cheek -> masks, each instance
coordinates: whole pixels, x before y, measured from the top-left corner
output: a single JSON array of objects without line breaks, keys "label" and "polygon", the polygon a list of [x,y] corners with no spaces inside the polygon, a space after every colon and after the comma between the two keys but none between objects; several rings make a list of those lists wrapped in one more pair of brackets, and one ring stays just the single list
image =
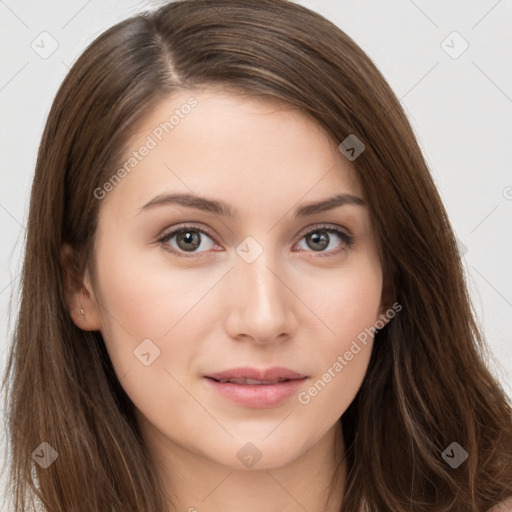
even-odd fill
[{"label": "cheek", "polygon": [[[154,425],[175,439],[180,439],[183,444],[194,444],[191,439],[205,437],[204,428],[216,431],[219,427],[193,397],[195,392],[193,374],[201,344],[210,339],[214,318],[219,318],[215,284],[221,279],[226,269],[205,269],[188,272],[182,268],[173,268],[163,257],[149,265],[143,253],[135,254],[133,249],[124,251],[113,245],[102,247],[102,258],[97,273],[98,278],[99,300],[104,306],[102,310],[102,333],[108,353],[119,382],[139,412]],[[218,433],[220,443],[225,432],[221,429]]]},{"label": "cheek", "polygon": [[[222,275],[222,271],[208,269],[196,270],[192,273],[182,268],[172,267],[163,256],[154,261],[148,260],[147,253],[129,248],[122,250],[122,245],[114,243],[103,244],[98,252],[98,258],[96,295],[100,308],[102,326],[101,330],[113,362],[127,369],[133,364],[134,350],[145,340],[150,340],[161,349],[160,362],[167,358],[169,341],[178,337],[184,326],[191,323],[197,327],[199,317],[206,321],[208,294]],[[172,352],[173,360],[187,347],[187,343],[173,342]]]},{"label": "cheek", "polygon": [[316,361],[315,367],[319,369],[305,388],[301,390],[297,398],[300,406],[306,409],[309,417],[323,418],[318,423],[325,425],[331,424],[339,419],[356,396],[366,374],[372,351],[376,320],[379,306],[380,288],[376,286],[371,286],[364,291],[361,287],[345,297],[337,296],[337,307],[332,308],[326,316],[335,335],[325,336],[317,346],[317,351],[313,356]]},{"label": "cheek", "polygon": [[208,324],[202,299],[218,278],[211,273],[202,279],[193,279],[183,270],[147,265],[143,256],[121,251],[116,252],[107,246],[103,246],[100,261],[105,262],[97,268],[97,299],[101,305],[102,335],[115,372],[121,385],[139,411],[164,426],[172,423],[177,409],[186,410],[190,420],[187,425],[200,425],[206,420],[187,391],[188,386],[186,371],[190,370],[197,348],[191,329],[200,329],[199,315]]},{"label": "cheek", "polygon": [[[347,350],[351,340],[356,338],[362,331],[374,325],[378,318],[381,305],[382,281],[382,274],[380,264],[376,256],[370,251],[365,254],[358,255],[348,264],[337,272],[330,271],[310,280],[302,289],[303,293],[320,319],[329,327],[330,335],[325,336],[327,351],[334,351]],[[307,294],[307,289],[315,291]]]},{"label": "cheek", "polygon": [[357,342],[346,345],[339,350],[332,353],[324,367],[298,395],[297,400],[305,418],[313,420],[319,429],[326,429],[340,418],[352,402],[360,388],[366,374],[373,342],[370,338],[365,344]]},{"label": "cheek", "polygon": [[324,284],[325,294],[310,294],[311,305],[320,312],[319,317],[330,329],[324,329],[315,355],[318,371],[310,384],[298,398],[300,403],[328,416],[330,420],[335,420],[345,411],[357,393],[366,373],[372,350],[375,324],[379,317],[379,313],[382,288],[382,276],[380,264],[372,254],[369,258],[360,258],[356,264],[341,271]]}]

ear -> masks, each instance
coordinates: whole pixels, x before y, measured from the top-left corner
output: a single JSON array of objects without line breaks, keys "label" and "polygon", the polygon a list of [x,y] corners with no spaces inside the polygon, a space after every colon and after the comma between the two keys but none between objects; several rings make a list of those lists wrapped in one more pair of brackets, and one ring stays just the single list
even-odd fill
[{"label": "ear", "polygon": [[64,244],[61,250],[61,264],[63,269],[65,301],[67,305],[69,313],[75,325],[81,329],[87,331],[95,331],[100,330],[101,323],[100,322],[99,308],[95,298],[89,271],[85,271],[84,275],[80,275],[77,263],[76,254],[69,244]]}]

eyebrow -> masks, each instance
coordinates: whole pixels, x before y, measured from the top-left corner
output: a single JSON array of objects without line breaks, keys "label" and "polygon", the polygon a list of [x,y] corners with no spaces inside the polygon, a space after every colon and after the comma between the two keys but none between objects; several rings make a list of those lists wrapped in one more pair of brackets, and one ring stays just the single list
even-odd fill
[{"label": "eyebrow", "polygon": [[[221,216],[236,217],[236,212],[232,207],[225,203],[213,199],[190,194],[178,193],[172,194],[162,194],[157,196],[144,205],[140,210],[142,211],[165,205],[177,205],[196,209],[216,214]],[[360,197],[350,194],[339,194],[321,201],[304,205],[296,209],[295,214],[296,217],[303,217],[330,210],[338,207],[347,205],[366,206],[366,202]]]}]

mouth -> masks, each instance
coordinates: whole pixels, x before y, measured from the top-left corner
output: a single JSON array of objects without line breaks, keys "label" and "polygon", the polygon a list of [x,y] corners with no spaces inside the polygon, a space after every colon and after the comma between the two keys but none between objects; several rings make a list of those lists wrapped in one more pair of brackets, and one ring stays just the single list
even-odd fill
[{"label": "mouth", "polygon": [[298,380],[301,378],[280,378],[272,380],[262,380],[246,378],[233,378],[219,379],[211,378],[211,379],[223,384],[228,383],[238,384],[243,385],[270,385],[277,384],[281,382],[287,382],[293,380]]},{"label": "mouth", "polygon": [[211,389],[230,401],[248,408],[270,408],[282,405],[296,392],[308,377],[286,368],[278,367],[262,370],[246,367],[233,369],[205,376],[206,381]]},{"label": "mouth", "polygon": [[288,380],[297,380],[305,377],[305,375],[290,369],[283,367],[272,367],[265,369],[252,368],[253,367],[238,367],[207,375],[205,377],[218,381],[222,381],[231,382],[239,384],[250,384],[248,385],[263,383],[273,384]]}]

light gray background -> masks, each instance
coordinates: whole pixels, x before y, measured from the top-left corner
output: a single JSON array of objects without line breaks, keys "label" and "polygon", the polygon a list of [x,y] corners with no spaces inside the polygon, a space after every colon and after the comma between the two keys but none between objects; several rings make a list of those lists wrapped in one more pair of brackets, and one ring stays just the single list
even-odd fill
[{"label": "light gray background", "polygon": [[[460,242],[469,286],[480,322],[488,339],[494,358],[492,369],[512,396],[512,72],[512,0],[387,0],[308,0],[301,3],[323,14],[351,36],[370,56],[385,76],[404,106],[429,164]],[[1,129],[0,188],[0,370],[4,366],[9,328],[9,300],[18,285],[30,190],[39,142],[51,103],[69,67],[88,44],[108,27],[140,10],[164,2],[144,2],[112,0],[71,0],[66,2],[26,0],[0,0],[0,43],[2,48],[0,82]],[[56,52],[43,59],[30,45],[42,52],[51,50],[52,38],[59,44]],[[465,45],[464,39],[470,46],[459,56]]]}]

